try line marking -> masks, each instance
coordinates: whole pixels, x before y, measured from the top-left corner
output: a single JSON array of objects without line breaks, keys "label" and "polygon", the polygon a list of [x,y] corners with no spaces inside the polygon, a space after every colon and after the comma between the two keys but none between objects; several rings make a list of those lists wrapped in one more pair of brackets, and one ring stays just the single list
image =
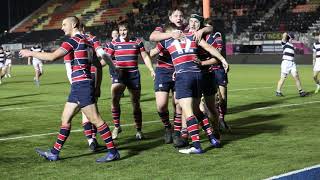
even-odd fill
[{"label": "try line marking", "polygon": [[[307,173],[307,171],[313,170],[317,170],[317,168],[320,169],[320,164],[316,165],[313,166],[309,167],[308,167],[298,170],[293,171],[283,174],[276,176],[271,177],[264,180],[274,180],[282,178],[286,178],[287,176],[287,179],[292,179],[289,177],[300,173]],[[305,175],[304,177],[302,176],[301,178],[307,178],[308,176],[309,175]],[[291,178],[294,179],[299,179],[297,178]]]}]

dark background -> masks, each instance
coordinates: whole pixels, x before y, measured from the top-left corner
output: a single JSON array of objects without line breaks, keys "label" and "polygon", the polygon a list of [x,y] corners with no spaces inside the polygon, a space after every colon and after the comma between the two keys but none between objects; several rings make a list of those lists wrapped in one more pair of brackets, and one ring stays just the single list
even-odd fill
[{"label": "dark background", "polygon": [[[0,34],[2,34],[5,30],[9,31],[9,23],[11,28],[14,26],[37,9],[46,2],[49,0],[2,0],[1,2],[0,15]],[[9,11],[10,13],[10,19],[9,16]]]}]

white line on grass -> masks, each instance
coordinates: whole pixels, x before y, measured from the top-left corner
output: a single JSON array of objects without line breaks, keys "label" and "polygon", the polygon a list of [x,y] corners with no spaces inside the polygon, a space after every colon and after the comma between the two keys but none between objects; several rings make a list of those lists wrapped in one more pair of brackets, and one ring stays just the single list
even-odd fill
[{"label": "white line on grass", "polygon": [[288,177],[289,180],[291,178],[287,176],[290,176],[296,174],[301,173],[305,171],[308,171],[314,169],[320,168],[320,164],[316,165],[313,166],[309,167],[308,167],[298,170],[293,171],[283,174],[276,176],[271,177],[264,180],[273,180],[285,177]]},{"label": "white line on grass", "polygon": [[309,104],[320,103],[320,101],[310,101],[312,102],[307,102],[296,104],[288,104],[276,106],[272,106],[264,107],[259,108],[251,109],[253,111],[262,110],[269,109],[280,108],[289,107],[296,106],[305,105]]},{"label": "white line on grass", "polygon": [[[309,104],[320,103],[320,101],[311,101],[313,102],[308,102],[297,104],[290,104],[278,106],[273,106],[258,108],[252,109],[248,111],[254,111],[270,109],[279,108],[288,107],[304,105]],[[33,137],[47,136],[48,135],[59,134],[56,132],[54,133],[50,133],[38,134],[26,136],[21,136],[9,138],[1,138],[0,141],[5,141],[10,140],[21,139]],[[160,122],[160,120],[156,120],[158,121],[151,121],[143,122],[143,124],[150,124]],[[84,130],[82,129],[79,129],[75,130],[70,131],[72,132],[81,132]],[[125,125],[121,125],[125,127],[128,126],[132,126],[135,124],[123,124]],[[109,126],[112,127],[114,126]]]},{"label": "white line on grass", "polygon": [[[54,104],[52,105],[40,105],[36,106],[20,107],[4,108],[0,108],[0,111],[4,111],[19,110],[30,109],[35,108],[50,107],[57,106],[61,106],[61,104]],[[251,88],[237,89],[233,89],[229,90],[230,92],[239,91],[254,90],[265,89],[274,88],[274,86],[269,86],[271,87],[263,87]],[[292,85],[287,85],[290,86],[294,86]]]},{"label": "white line on grass", "polygon": [[[254,90],[265,89],[276,88],[276,86],[271,86],[267,87],[262,87],[250,88],[238,89],[234,89],[228,90],[229,92],[238,91]],[[294,85],[286,85],[289,86],[296,86]]]},{"label": "white line on grass", "polygon": [[60,104],[56,104],[54,105],[42,105],[34,106],[22,107],[8,108],[1,108],[0,111],[4,111],[19,110],[29,109],[36,108],[51,107],[56,106],[60,106]]},{"label": "white line on grass", "polygon": [[[42,136],[53,135],[58,134],[58,132],[53,132],[51,133],[35,134],[34,135],[24,136],[20,136],[9,138],[1,138],[0,141],[5,141],[9,140],[22,139],[34,137],[38,137]],[[156,120],[158,121],[151,121],[143,122],[143,124],[150,124],[158,122],[160,123],[160,120]],[[75,130],[70,131],[72,132],[81,132],[84,130],[82,129],[77,129]],[[122,126],[123,127],[132,126],[135,124],[124,124],[120,126]],[[108,126],[111,127],[115,127],[113,126]]]},{"label": "white line on grass", "polygon": [[[312,102],[308,102],[297,104],[289,104],[277,106],[271,106],[259,108],[257,108],[249,110],[250,111],[255,111],[269,109],[279,108],[288,107],[304,105],[309,104],[320,103],[320,101],[310,101]],[[52,133],[50,133],[38,134],[26,136],[21,136],[9,138],[1,138],[0,141],[5,141],[10,140],[21,139],[33,137],[47,136],[48,135],[59,134],[56,132]],[[160,120],[158,121],[151,121],[143,122],[143,124],[150,124],[158,122],[160,122]],[[9,110],[19,110],[24,108],[6,108]],[[72,132],[79,132],[83,131],[82,129],[79,129],[75,130],[70,131]],[[125,124],[121,126],[132,126],[135,124]],[[49,105],[45,106],[37,106],[38,107],[42,107],[55,106],[57,105]],[[27,108],[32,108],[37,107],[35,106],[31,107],[24,107]],[[2,110],[4,109],[0,109],[0,111]],[[268,87],[263,87],[266,88]],[[253,88],[248,88],[251,89]],[[112,127],[114,126],[109,126]],[[269,88],[271,88],[270,86]],[[241,90],[240,88],[239,90]]]}]

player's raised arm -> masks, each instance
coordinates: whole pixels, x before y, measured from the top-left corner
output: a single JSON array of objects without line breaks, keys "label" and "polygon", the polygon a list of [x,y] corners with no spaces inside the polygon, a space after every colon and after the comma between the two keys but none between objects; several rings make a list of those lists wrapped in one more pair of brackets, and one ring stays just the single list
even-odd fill
[{"label": "player's raised arm", "polygon": [[159,54],[160,51],[156,48],[154,48],[150,50],[149,54],[151,58]]},{"label": "player's raised arm", "polygon": [[288,35],[285,31],[282,36],[282,42],[287,42],[287,37]]},{"label": "player's raised arm", "polygon": [[20,50],[19,55],[22,57],[32,57],[30,56],[46,61],[54,61],[61,57],[63,57],[66,53],[67,52],[62,49],[63,48],[59,48],[53,52],[38,52],[32,51],[25,49]]},{"label": "player's raised arm", "polygon": [[156,41],[154,42],[165,40],[170,38],[179,39],[182,37],[183,37],[183,32],[181,31],[166,32],[154,31],[153,31],[150,36],[149,39],[152,41]]},{"label": "player's raised arm", "polygon": [[199,43],[199,45],[203,48],[213,56],[214,56],[219,60],[221,61],[223,66],[227,73],[229,66],[227,62],[223,56],[222,56],[218,50],[211,46],[202,39]]},{"label": "player's raised arm", "polygon": [[213,31],[213,27],[210,25],[208,25],[204,27],[203,28],[198,30],[199,31],[194,32],[194,38],[196,41],[200,41],[202,39],[203,35],[212,33]]},{"label": "player's raised arm", "polygon": [[107,54],[102,48],[100,48],[96,50],[97,55],[103,59],[100,62],[103,67],[107,64],[108,64],[109,68],[111,68],[112,71],[115,71],[116,67],[115,67],[113,62],[112,61],[111,57],[108,55]]}]

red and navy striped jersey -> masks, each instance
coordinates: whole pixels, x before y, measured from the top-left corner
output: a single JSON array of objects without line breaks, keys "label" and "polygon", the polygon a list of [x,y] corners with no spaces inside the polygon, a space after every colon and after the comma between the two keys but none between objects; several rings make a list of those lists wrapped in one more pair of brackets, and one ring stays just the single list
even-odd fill
[{"label": "red and navy striped jersey", "polygon": [[67,41],[63,42],[60,48],[65,51],[65,55],[69,54],[70,52],[70,55],[68,55],[67,59],[71,60],[71,64],[72,72],[71,76],[72,80],[72,83],[77,82],[88,80],[91,80],[91,75],[90,68],[91,68],[88,51],[90,47],[90,43],[81,35],[80,34],[76,34],[75,36],[68,39]]},{"label": "red and navy striped jersey", "polygon": [[91,45],[94,49],[95,50],[99,49],[97,48],[102,48],[101,45],[101,44],[97,37],[89,33],[85,33],[87,34],[82,34],[87,40],[88,41],[89,41]]},{"label": "red and navy striped jersey", "polygon": [[[87,33],[85,34],[83,34],[83,35],[90,44],[91,48],[95,51],[91,51],[92,55],[92,58],[95,60],[93,61],[98,61],[98,58],[96,52],[98,48],[102,48],[101,44],[97,37],[91,34]],[[91,73],[95,73],[97,69],[92,63],[91,66],[91,70],[90,68]]]},{"label": "red and navy striped jersey", "polygon": [[[98,40],[96,36],[94,36],[91,34],[82,34],[83,37],[88,41],[91,48],[92,49],[96,50],[91,52],[93,53],[93,57],[88,57],[91,58],[97,58],[95,51],[99,48],[102,48],[101,45],[100,41]],[[65,62],[69,62],[74,58],[73,53],[70,53],[64,56],[64,60]],[[96,71],[96,67],[91,63],[90,73],[91,71],[91,73],[95,73]],[[91,62],[93,61],[89,61]]]},{"label": "red and navy striped jersey", "polygon": [[157,43],[157,48],[160,52],[163,49],[167,49],[171,56],[175,69],[176,73],[189,72],[201,72],[201,71],[198,65],[194,62],[197,58],[197,54],[199,49],[197,42],[193,39],[193,34],[191,33],[185,33],[185,38],[181,40],[176,40],[172,38],[162,41],[158,44]]},{"label": "red and navy striped jersey", "polygon": [[159,55],[157,59],[157,63],[156,67],[169,69],[173,69],[174,67],[171,57],[170,53],[165,49],[161,49],[161,52],[159,49]]},{"label": "red and navy striped jersey", "polygon": [[[108,51],[108,47],[109,48],[111,42],[106,42],[105,45],[104,50],[107,54]],[[116,60],[114,56],[111,57],[111,58],[114,65],[116,66]]]},{"label": "red and navy striped jersey", "polygon": [[111,42],[108,48],[107,54],[115,57],[116,63],[115,63],[117,67],[121,69],[136,70],[138,69],[138,56],[141,52],[145,52],[145,49],[143,43],[140,39],[131,39],[130,41],[126,42],[121,42],[119,37],[117,40]]},{"label": "red and navy striped jersey", "polygon": [[[206,36],[206,39],[205,39],[208,44],[221,51],[221,50],[223,46],[223,41],[220,33],[218,32],[214,34],[210,34]],[[213,56],[210,53],[201,48],[199,55],[199,58],[202,60],[210,59]],[[211,70],[213,70],[223,68],[222,64],[219,60],[218,64],[212,65],[210,69]]]},{"label": "red and navy striped jersey", "polygon": [[[170,69],[174,68],[170,53],[165,49],[161,49],[159,53],[159,55],[157,61],[157,67]],[[161,26],[157,26],[159,27],[156,27],[154,31],[164,32],[165,28],[166,27]],[[182,26],[181,29],[184,29],[182,30],[187,31],[186,28],[186,26]]]}]

